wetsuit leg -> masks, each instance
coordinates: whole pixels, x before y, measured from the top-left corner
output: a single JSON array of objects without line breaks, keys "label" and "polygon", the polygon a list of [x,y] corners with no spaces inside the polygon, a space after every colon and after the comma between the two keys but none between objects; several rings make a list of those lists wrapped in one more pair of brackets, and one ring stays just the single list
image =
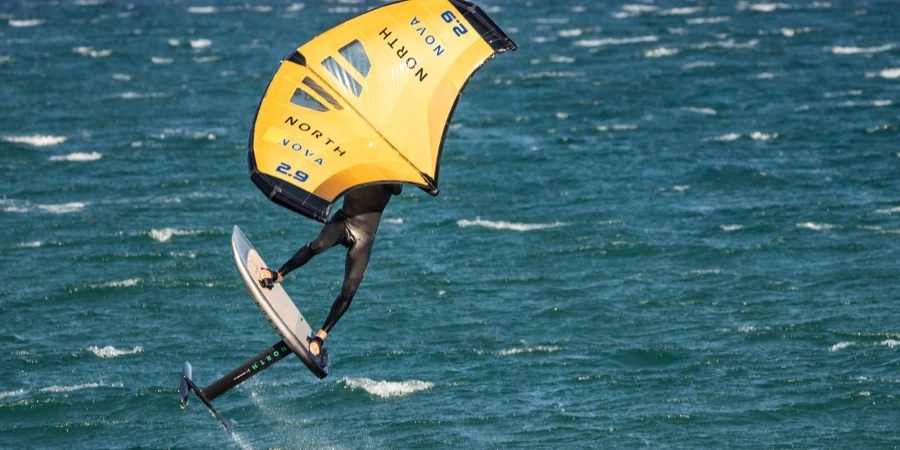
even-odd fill
[{"label": "wetsuit leg", "polygon": [[348,248],[347,256],[345,266],[345,275],[340,295],[335,299],[328,316],[322,328],[326,333],[330,333],[332,329],[343,315],[349,308],[368,266],[372,249],[372,241],[366,242],[358,242]]},{"label": "wetsuit leg", "polygon": [[309,262],[315,256],[344,241],[347,237],[346,225],[343,220],[332,220],[325,224],[316,239],[299,249],[278,271],[284,276]]}]

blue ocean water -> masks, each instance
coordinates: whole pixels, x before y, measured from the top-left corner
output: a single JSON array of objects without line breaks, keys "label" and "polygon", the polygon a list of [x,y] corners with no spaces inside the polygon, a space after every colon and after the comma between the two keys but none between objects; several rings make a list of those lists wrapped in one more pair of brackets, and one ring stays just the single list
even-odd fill
[{"label": "blue ocean water", "polygon": [[[238,427],[230,440],[198,401],[180,410],[177,389],[181,364],[190,360],[197,383],[207,384],[279,340],[247,296],[231,263],[230,227],[240,225],[267,261],[280,263],[318,232],[318,225],[271,203],[249,182],[245,143],[256,106],[280,59],[306,39],[382,1],[0,0],[0,300],[0,448],[898,448],[900,370],[900,9],[893,0],[678,1],[494,0],[479,3],[521,47],[489,62],[473,77],[459,103],[445,144],[440,196],[433,198],[411,187],[391,203],[381,226],[370,269],[352,308],[329,337],[333,375],[318,381],[296,360],[287,359],[214,402]],[[283,282],[310,320],[320,323],[340,287],[344,255],[334,249]]]}]

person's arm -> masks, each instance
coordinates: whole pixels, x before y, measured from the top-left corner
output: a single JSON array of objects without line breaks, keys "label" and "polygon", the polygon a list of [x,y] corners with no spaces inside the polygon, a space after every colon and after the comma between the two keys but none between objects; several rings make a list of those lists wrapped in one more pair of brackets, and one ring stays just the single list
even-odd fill
[{"label": "person's arm", "polygon": [[403,185],[399,183],[397,184],[393,184],[391,187],[391,191],[392,195],[396,196],[401,194],[402,192]]}]

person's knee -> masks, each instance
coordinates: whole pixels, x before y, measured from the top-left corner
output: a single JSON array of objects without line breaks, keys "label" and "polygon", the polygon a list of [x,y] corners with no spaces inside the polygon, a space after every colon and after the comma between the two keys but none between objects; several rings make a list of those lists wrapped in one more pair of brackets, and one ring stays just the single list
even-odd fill
[{"label": "person's knee", "polygon": [[344,281],[341,291],[341,296],[350,299],[354,297],[358,289],[361,282],[361,278],[349,278]]}]

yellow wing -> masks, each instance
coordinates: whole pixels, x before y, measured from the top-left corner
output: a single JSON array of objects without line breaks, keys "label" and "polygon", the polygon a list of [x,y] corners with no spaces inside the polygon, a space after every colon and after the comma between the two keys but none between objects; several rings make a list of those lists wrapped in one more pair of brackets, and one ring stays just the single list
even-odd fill
[{"label": "yellow wing", "polygon": [[442,145],[452,112],[467,81],[481,65],[499,53],[516,49],[516,44],[478,7],[465,0],[405,0],[376,8],[339,25],[312,39],[283,60],[262,99],[251,131],[248,158],[251,179],[273,201],[313,219],[325,221],[336,198],[358,185],[393,182],[410,183],[436,195]]}]

